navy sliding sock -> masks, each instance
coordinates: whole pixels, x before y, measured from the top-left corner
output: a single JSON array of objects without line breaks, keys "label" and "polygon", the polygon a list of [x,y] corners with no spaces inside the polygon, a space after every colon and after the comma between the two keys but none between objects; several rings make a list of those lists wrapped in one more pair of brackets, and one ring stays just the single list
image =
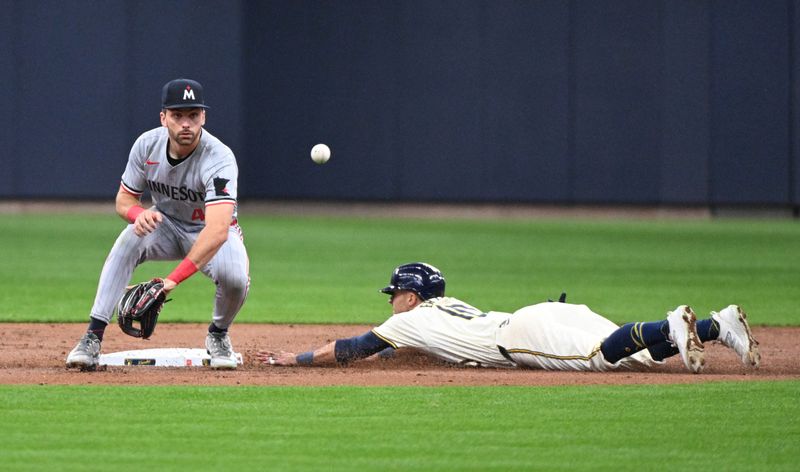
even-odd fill
[{"label": "navy sliding sock", "polygon": [[656,361],[662,361],[667,358],[671,357],[679,353],[679,349],[673,345],[670,341],[664,341],[664,342],[648,347],[648,350],[652,358]]},{"label": "navy sliding sock", "polygon": [[614,332],[601,343],[601,351],[608,362],[615,363],[622,359],[650,346],[656,345],[662,343],[668,339],[668,324],[666,320],[649,322],[628,323]]},{"label": "navy sliding sock", "polygon": [[711,341],[718,339],[720,331],[718,322],[712,318],[702,320],[698,320],[696,324],[696,328],[701,342]]}]

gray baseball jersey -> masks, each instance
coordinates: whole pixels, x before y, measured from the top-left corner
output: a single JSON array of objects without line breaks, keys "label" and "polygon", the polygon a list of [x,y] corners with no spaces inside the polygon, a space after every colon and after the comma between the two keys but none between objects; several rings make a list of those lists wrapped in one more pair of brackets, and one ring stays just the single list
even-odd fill
[{"label": "gray baseball jersey", "polygon": [[[141,196],[145,190],[149,190],[153,201],[160,212],[184,223],[199,225],[203,224],[205,207],[212,205],[226,203],[236,203],[238,170],[234,155],[230,148],[203,128],[199,144],[192,154],[175,166],[170,165],[167,161],[168,151],[168,129],[161,127],[143,133],[133,145],[121,183],[124,190],[137,197]],[[238,216],[234,208],[234,220]]]},{"label": "gray baseball jersey", "polygon": [[238,171],[234,155],[228,147],[203,128],[198,147],[191,154],[174,165],[168,161],[168,130],[161,127],[144,133],[134,142],[121,183],[123,190],[139,198],[148,189],[157,210],[163,214],[163,220],[153,232],[142,237],[136,235],[131,223],[119,235],[103,267],[91,316],[108,322],[136,266],[147,260],[180,260],[187,255],[205,224],[205,208],[212,205],[229,204],[234,206],[234,212],[227,240],[207,265],[198,269],[216,283],[216,293],[213,319],[218,328],[228,328],[245,301],[249,286],[249,260],[244,246],[242,233],[237,223],[237,183]]}]

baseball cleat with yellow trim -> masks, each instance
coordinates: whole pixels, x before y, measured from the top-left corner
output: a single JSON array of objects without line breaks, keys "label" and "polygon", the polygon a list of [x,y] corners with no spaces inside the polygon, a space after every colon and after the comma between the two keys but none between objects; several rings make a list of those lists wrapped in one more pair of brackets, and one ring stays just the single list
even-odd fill
[{"label": "baseball cleat with yellow trim", "polygon": [[758,343],[754,338],[746,318],[745,312],[738,305],[730,305],[719,312],[711,312],[711,316],[718,324],[720,333],[718,339],[722,344],[734,350],[739,356],[743,365],[759,368],[761,358],[758,347]]},{"label": "baseball cleat with yellow trim", "polygon": [[684,364],[692,373],[699,373],[704,367],[705,362],[704,355],[704,348],[696,329],[696,325],[697,319],[695,314],[689,306],[685,305],[681,305],[673,311],[668,313],[667,319],[669,324],[669,336],[670,340],[678,349]]}]

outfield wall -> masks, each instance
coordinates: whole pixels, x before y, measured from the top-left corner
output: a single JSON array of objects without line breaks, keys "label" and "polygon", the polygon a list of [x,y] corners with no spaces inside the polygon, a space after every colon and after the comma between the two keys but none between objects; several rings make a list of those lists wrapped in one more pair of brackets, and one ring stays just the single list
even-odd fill
[{"label": "outfield wall", "polygon": [[[0,143],[0,198],[112,198],[134,137],[158,123],[160,85],[177,75],[195,77],[205,85],[210,109],[207,128],[230,145],[239,157],[241,198],[506,202],[558,204],[755,205],[790,208],[800,207],[800,145],[798,141],[798,8],[794,1],[523,1],[279,1],[262,2],[20,1],[0,0],[0,83]],[[318,141],[333,147],[333,160],[323,167],[312,165],[307,152]]]}]

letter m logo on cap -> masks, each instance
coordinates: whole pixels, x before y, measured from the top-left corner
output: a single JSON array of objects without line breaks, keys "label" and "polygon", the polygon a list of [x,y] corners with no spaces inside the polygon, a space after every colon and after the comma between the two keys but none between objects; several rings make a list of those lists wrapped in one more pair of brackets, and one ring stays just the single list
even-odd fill
[{"label": "letter m logo on cap", "polygon": [[186,100],[195,100],[195,97],[194,92],[191,88],[191,87],[187,85],[183,95],[183,99]]}]

